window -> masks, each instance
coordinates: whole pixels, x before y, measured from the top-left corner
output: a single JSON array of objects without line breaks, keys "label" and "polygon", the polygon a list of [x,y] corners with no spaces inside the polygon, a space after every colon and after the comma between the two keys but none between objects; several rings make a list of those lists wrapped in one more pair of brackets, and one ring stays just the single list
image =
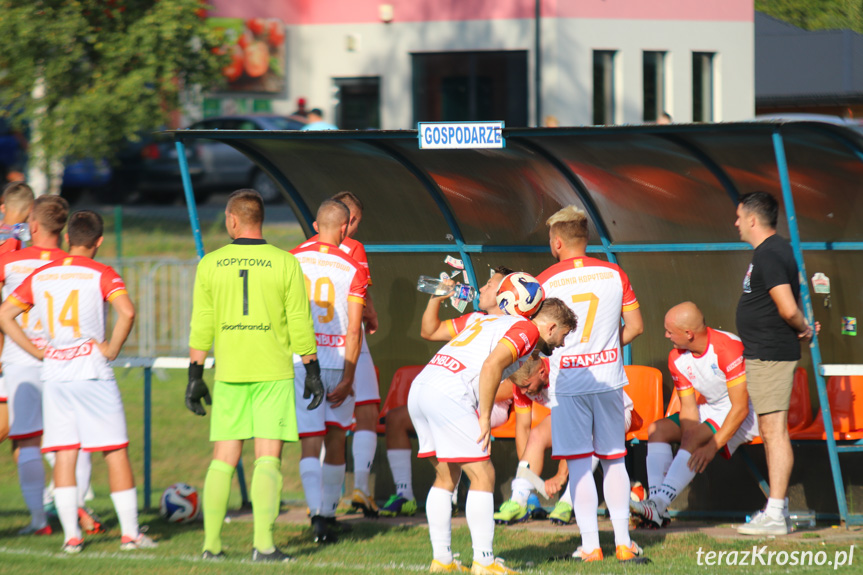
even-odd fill
[{"label": "window", "polygon": [[593,51],[593,124],[610,125],[615,123],[615,71],[614,67],[616,51],[600,51]]},{"label": "window", "polygon": [[335,109],[336,124],[341,129],[357,130],[374,129],[380,129],[380,77],[361,77],[359,78],[338,78],[334,79],[337,102]]},{"label": "window", "polygon": [[693,122],[711,122],[714,118],[714,53],[700,52],[693,52],[692,71],[693,91],[692,95],[693,109]]},{"label": "window", "polygon": [[666,109],[665,87],[666,83],[666,53],[658,51],[644,51],[643,56],[643,121],[648,122],[655,122]]},{"label": "window", "polygon": [[456,52],[412,54],[414,121],[486,121],[503,120],[507,126],[520,127],[527,126],[528,106],[528,63],[526,51],[496,52]]}]

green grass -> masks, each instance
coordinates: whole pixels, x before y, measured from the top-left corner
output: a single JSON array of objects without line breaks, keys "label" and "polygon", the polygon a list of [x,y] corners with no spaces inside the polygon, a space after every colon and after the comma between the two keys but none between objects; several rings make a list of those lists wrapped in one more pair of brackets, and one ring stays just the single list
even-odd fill
[{"label": "green grass", "polygon": [[[196,255],[194,239],[188,219],[169,219],[155,220],[150,217],[137,217],[126,214],[122,216],[122,257],[153,257],[164,256],[182,259],[194,259]],[[263,229],[264,237],[270,243],[287,251],[306,239],[299,225],[295,222],[264,223]],[[230,242],[224,223],[224,214],[220,212],[216,220],[200,222],[204,249],[208,253]],[[117,256],[117,241],[114,229],[115,218],[113,210],[105,208],[102,212],[105,223],[104,240],[98,256],[102,258],[113,258]]]},{"label": "green grass", "polygon": [[[108,495],[106,469],[100,457],[94,457],[93,483],[97,498],[91,504],[102,517],[110,532],[88,538],[86,550],[79,556],[68,557],[58,553],[63,540],[59,532],[47,537],[18,537],[14,535],[28,520],[17,484],[17,476],[10,456],[0,457],[0,573],[40,574],[63,569],[64,575],[112,573],[157,573],[161,574],[263,572],[286,570],[296,573],[397,573],[426,571],[432,557],[427,529],[422,526],[398,526],[386,520],[361,522],[337,546],[319,547],[311,542],[311,536],[305,525],[276,524],[276,543],[299,560],[288,566],[264,566],[248,564],[252,537],[252,523],[238,519],[224,525],[223,538],[230,559],[220,564],[204,563],[197,559],[203,538],[201,523],[181,527],[164,523],[152,512],[141,512],[140,521],[160,543],[158,550],[124,553],[118,551],[119,530]],[[184,373],[175,370],[155,376],[153,382],[153,502],[167,485],[181,480],[201,488],[211,448],[207,438],[209,419],[194,416],[183,408]],[[577,567],[582,573],[665,573],[687,575],[695,573],[752,572],[754,567],[709,567],[696,565],[696,551],[751,550],[755,540],[718,540],[696,533],[637,532],[635,536],[654,564],[637,568],[619,565],[613,558],[613,541],[610,533],[601,533],[607,561]],[[517,528],[497,528],[495,538],[495,552],[507,558],[509,565],[528,573],[573,573],[573,565],[545,562],[549,556],[571,552],[577,542],[573,529],[549,532]],[[142,473],[142,370],[118,370],[117,374],[126,407],[131,443],[130,452],[140,488]],[[299,451],[296,445],[287,446],[284,457],[285,499],[301,500],[302,494],[297,471]],[[831,560],[837,550],[848,550],[848,544],[831,545],[812,539],[804,541],[768,541],[769,550],[824,550]],[[464,526],[453,530],[453,549],[467,560],[472,556],[469,533]],[[759,573],[787,573],[789,567],[758,567]],[[794,573],[816,573],[825,571],[826,567],[793,568]],[[240,497],[235,484],[231,506],[239,507]],[[250,445],[244,458],[246,468],[251,470]]]}]

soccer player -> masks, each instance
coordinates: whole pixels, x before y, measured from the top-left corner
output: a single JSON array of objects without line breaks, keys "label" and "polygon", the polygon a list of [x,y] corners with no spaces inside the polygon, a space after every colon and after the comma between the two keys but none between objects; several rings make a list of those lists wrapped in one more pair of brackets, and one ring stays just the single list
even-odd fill
[{"label": "soccer player", "polygon": [[[552,447],[551,432],[551,418],[547,417],[531,430],[533,405],[550,406],[549,386],[550,360],[535,353],[510,378],[513,390],[513,404],[516,415],[516,434],[515,439],[519,464],[540,475],[543,468],[545,451]],[[528,500],[534,488],[530,480],[516,476],[511,483],[511,499],[503,503],[494,517],[497,523],[512,524],[530,519]],[[566,525],[572,520],[571,492],[569,488],[567,463],[565,459],[561,459],[555,476],[545,481],[545,490],[549,497],[559,493],[565,483],[566,487],[548,518],[555,524]],[[630,429],[632,421],[641,422],[640,416],[633,411],[634,405],[630,397],[623,392],[626,432]],[[593,455],[591,473],[595,472],[600,460]]]},{"label": "soccer player", "polygon": [[[0,196],[0,211],[3,215],[2,223],[0,223],[0,235],[5,237],[0,243],[0,254],[6,253],[20,249],[22,243],[15,233],[15,225],[27,222],[34,200],[34,195],[31,188],[23,182],[14,182],[4,186],[2,196]],[[9,431],[9,415],[7,402],[8,396],[3,373],[0,368],[0,443],[8,437]]]},{"label": "soccer player", "polygon": [[[336,542],[335,514],[345,477],[345,435],[353,419],[355,397],[354,380],[361,349],[363,309],[368,282],[367,271],[338,247],[346,237],[350,216],[349,208],[340,201],[326,200],[319,207],[314,225],[319,234],[319,241],[312,243],[307,242],[292,250],[302,268],[311,304],[322,377],[327,394],[324,408],[316,411],[306,411],[306,401],[298,397],[298,427],[301,444],[300,472],[316,542],[321,543]],[[323,443],[327,447],[323,463],[319,460]],[[300,373],[303,367],[295,359],[295,369]]]},{"label": "soccer player", "polygon": [[[30,524],[18,532],[22,535],[31,534],[42,535],[51,533],[43,507],[43,495],[45,476],[40,447],[42,436],[42,399],[41,362],[16,345],[14,341],[5,341],[0,337],[4,375],[10,400],[11,414],[10,436],[18,469],[19,482],[24,500],[31,514]],[[68,202],[57,196],[43,196],[36,201],[29,219],[33,246],[4,253],[0,257],[0,282],[4,300],[36,269],[67,254],[59,248],[60,236],[68,215]],[[19,315],[19,322],[30,340],[38,347],[44,348],[45,343],[41,328],[29,321],[29,313]]]},{"label": "soccer player", "polygon": [[[757,421],[748,396],[742,344],[739,338],[729,333],[707,327],[702,313],[693,302],[685,302],[670,309],[665,316],[665,337],[670,340],[674,348],[669,355],[668,366],[681,403],[681,412],[655,422],[649,428],[647,463],[649,498],[641,502],[630,501],[630,509],[652,526],[663,527],[671,520],[666,508],[698,473],[702,473],[718,452],[729,459],[738,446],[751,440],[758,435]],[[672,457],[671,443],[681,443],[678,453]],[[696,404],[695,390],[705,399],[706,403]]]},{"label": "soccer player", "polygon": [[[351,498],[353,506],[372,516],[378,514],[378,508],[371,494],[369,485],[370,473],[377,447],[377,434],[376,427],[380,403],[379,383],[366,338],[364,336],[354,378],[355,398],[354,417],[356,421],[352,444],[352,452],[354,464],[354,488]],[[356,195],[347,190],[334,195],[331,199],[344,203],[350,211],[350,219],[345,238],[338,247],[369,273],[368,259],[363,244],[353,238],[363,217],[364,205]],[[363,310],[363,320],[366,333],[373,334],[378,330],[378,318],[370,292],[366,293],[366,304]],[[315,235],[302,246],[319,241],[319,235]],[[369,287],[373,283],[369,274]]]},{"label": "soccer player", "polygon": [[748,389],[764,443],[767,460],[770,490],[766,507],[754,515],[750,522],[738,528],[738,533],[752,535],[784,535],[789,532],[784,516],[787,511],[787,489],[794,461],[787,424],[787,417],[793,385],[793,374],[800,357],[800,342],[810,340],[814,333],[798,303],[800,289],[797,263],[789,242],[776,233],[779,205],[773,196],[764,192],[754,192],[740,196],[735,224],[742,240],[754,247],[752,260],[744,278],[736,315],[737,330],[744,346]]},{"label": "soccer player", "polygon": [[[56,451],[54,499],[64,534],[63,552],[76,553],[83,549],[82,534],[78,524],[78,496],[75,473],[78,450],[103,453],[108,469],[111,494],[122,532],[121,550],[130,550],[155,547],[156,543],[138,530],[137,493],[127,451],[128,441],[122,401],[109,361],[115,359],[132,328],[135,311],[122,279],[114,270],[92,260],[102,242],[103,224],[101,217],[93,211],[79,211],[71,215],[66,236],[70,255],[43,266],[27,277],[0,307],[0,328],[21,348],[42,361],[44,435],[42,441],[42,451]],[[15,319],[26,311],[29,322],[41,323],[45,340],[44,351],[33,344]],[[109,340],[105,341],[105,302],[109,302],[118,316]]]},{"label": "soccer player", "polygon": [[494,470],[489,459],[491,415],[498,386],[519,366],[519,359],[527,356],[536,348],[547,354],[563,344],[564,339],[576,326],[576,316],[559,300],[551,298],[545,300],[532,320],[511,316],[489,316],[475,321],[439,351],[413,382],[408,399],[408,408],[419,438],[419,458],[428,458],[435,467],[436,478],[426,500],[426,510],[433,553],[430,572],[466,571],[454,558],[451,549],[451,495],[462,469],[471,481],[466,503],[466,517],[473,545],[472,574],[515,573],[493,555],[494,524],[493,513]]},{"label": "soccer player", "polygon": [[[411,442],[409,433],[415,430],[406,405],[391,409],[386,415],[386,440],[388,460],[397,492],[390,497],[380,512],[383,516],[414,515],[417,510],[417,505],[413,492],[412,483]],[[475,321],[490,316],[503,315],[503,311],[497,305],[496,294],[503,278],[514,271],[501,265],[493,270],[490,279],[479,291],[478,307],[481,312],[472,312],[453,319],[442,321],[439,316],[441,303],[450,296],[431,296],[424,311],[421,322],[421,338],[431,341],[448,342]],[[505,423],[512,400],[511,386],[501,386],[498,392],[492,414],[492,428]],[[453,494],[454,500],[457,493],[454,489]]]},{"label": "soccer player", "polygon": [[581,319],[578,329],[552,357],[550,363],[551,395],[554,399],[551,415],[553,458],[567,460],[576,519],[583,543],[568,559],[583,561],[602,560],[597,521],[598,496],[591,469],[591,456],[595,455],[602,461],[604,494],[615,535],[616,556],[621,561],[638,561],[642,551],[629,537],[629,512],[630,482],[623,458],[626,454],[623,388],[627,382],[623,366],[621,349],[643,331],[643,323],[638,303],[627,276],[617,265],[587,257],[588,221],[586,214],[575,206],[566,206],[547,220],[552,255],[559,261],[538,277],[547,297],[561,298]]},{"label": "soccer player", "polygon": [[273,536],[274,521],[278,515],[282,477],[280,470],[283,441],[297,441],[294,395],[294,373],[292,352],[298,353],[307,365],[304,392],[307,397],[314,396],[311,408],[317,407],[323,398],[313,327],[301,269],[294,256],[267,243],[263,238],[264,204],[259,192],[241,188],[230,195],[225,209],[226,229],[233,242],[207,255],[199,262],[196,274],[191,325],[189,381],[186,393],[186,407],[198,415],[206,415],[201,401],[211,402],[209,391],[203,380],[203,365],[209,349],[213,346],[216,365],[212,402],[210,440],[214,442],[213,458],[206,476],[202,503],[205,534],[202,557],[209,560],[223,558],[221,531],[227,509],[232,477],[241,455],[244,440],[254,438],[255,460],[251,491],[254,526],[252,561],[283,562],[293,559],[275,546]]}]

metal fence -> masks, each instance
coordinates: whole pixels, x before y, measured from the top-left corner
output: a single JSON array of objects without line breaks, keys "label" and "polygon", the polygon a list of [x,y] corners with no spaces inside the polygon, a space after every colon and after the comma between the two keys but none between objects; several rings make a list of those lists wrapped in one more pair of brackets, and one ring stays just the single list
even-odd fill
[{"label": "metal fence", "polygon": [[[102,261],[116,270],[124,280],[137,312],[135,325],[123,349],[122,356],[154,357],[178,355],[185,357],[188,353],[188,342],[195,272],[198,259],[178,260],[162,258],[142,258],[106,259]],[[113,323],[113,311],[110,316]]]}]

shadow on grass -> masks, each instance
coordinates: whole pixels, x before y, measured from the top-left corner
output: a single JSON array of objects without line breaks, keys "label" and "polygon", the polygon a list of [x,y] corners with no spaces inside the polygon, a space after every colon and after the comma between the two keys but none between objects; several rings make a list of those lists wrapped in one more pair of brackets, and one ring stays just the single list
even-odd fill
[{"label": "shadow on grass", "polygon": [[[553,563],[563,566],[567,564],[564,558],[570,556],[581,543],[581,538],[577,531],[563,531],[553,537],[548,537],[548,532],[532,532],[531,540],[540,539],[538,543],[508,545],[502,553],[508,561],[519,563],[523,565],[530,562],[538,566],[542,564]],[[651,549],[662,547],[667,537],[666,532],[649,530],[632,530],[630,534],[633,541],[637,542],[644,550],[644,555],[649,558],[651,554]],[[600,544],[605,558],[614,560],[615,555],[615,544],[613,532],[601,531],[600,536]],[[497,542],[494,547],[497,554],[498,550]],[[517,541],[524,539],[520,536]]]}]

